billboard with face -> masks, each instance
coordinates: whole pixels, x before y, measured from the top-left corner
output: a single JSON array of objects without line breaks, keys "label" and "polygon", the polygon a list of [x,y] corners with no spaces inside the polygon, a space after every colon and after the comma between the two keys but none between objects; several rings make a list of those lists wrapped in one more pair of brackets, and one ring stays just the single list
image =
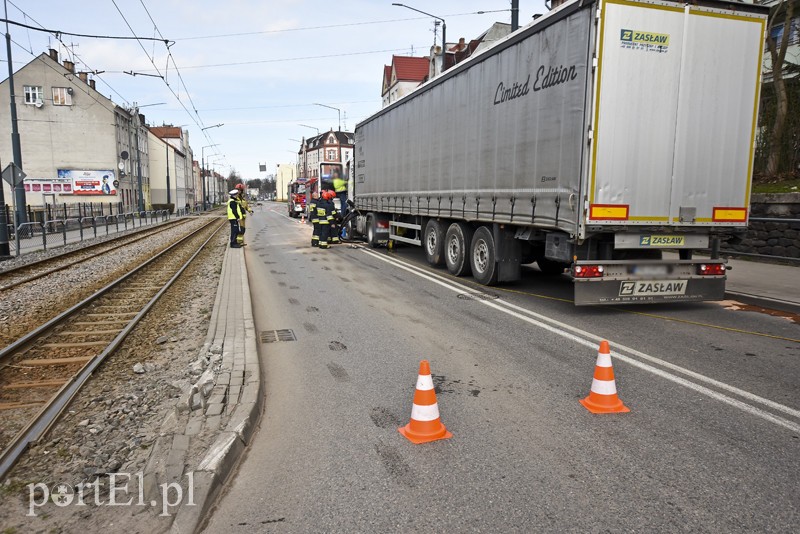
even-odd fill
[{"label": "billboard with face", "polygon": [[76,195],[116,195],[119,183],[115,178],[114,170],[90,170],[58,169],[58,177],[70,179],[72,184],[72,193]]}]

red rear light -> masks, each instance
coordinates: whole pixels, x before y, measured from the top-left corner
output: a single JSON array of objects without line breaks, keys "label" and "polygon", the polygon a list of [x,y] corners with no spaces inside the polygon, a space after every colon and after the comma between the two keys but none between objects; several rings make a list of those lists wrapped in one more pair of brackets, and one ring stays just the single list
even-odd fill
[{"label": "red rear light", "polygon": [[579,265],[574,268],[574,276],[577,278],[591,278],[602,277],[604,272],[604,267],[601,265]]},{"label": "red rear light", "polygon": [[724,264],[702,264],[697,266],[697,273],[700,275],[724,275],[726,271],[726,268]]}]

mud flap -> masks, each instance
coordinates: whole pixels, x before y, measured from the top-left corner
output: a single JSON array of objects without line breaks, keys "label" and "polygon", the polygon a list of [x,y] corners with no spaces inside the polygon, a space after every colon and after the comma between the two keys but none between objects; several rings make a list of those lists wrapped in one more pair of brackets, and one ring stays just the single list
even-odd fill
[{"label": "mud flap", "polygon": [[521,271],[522,249],[520,241],[514,238],[515,231],[503,228],[501,224],[493,223],[493,236],[495,244],[497,268],[498,270],[498,282],[506,282],[519,280],[521,277]]}]

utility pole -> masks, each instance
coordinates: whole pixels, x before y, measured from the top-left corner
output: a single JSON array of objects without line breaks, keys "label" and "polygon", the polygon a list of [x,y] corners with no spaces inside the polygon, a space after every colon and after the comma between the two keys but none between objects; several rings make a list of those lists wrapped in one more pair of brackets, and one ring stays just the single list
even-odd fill
[{"label": "utility pole", "polygon": [[145,211],[145,207],[143,189],[141,170],[141,156],[139,144],[139,122],[140,118],[138,105],[135,101],[134,104],[133,111],[134,115],[133,119],[135,140],[136,160],[137,181],[138,193],[138,210],[141,212]]},{"label": "utility pole", "polygon": [[[5,35],[7,51],[7,59],[9,76],[8,78],[10,94],[10,112],[12,127],[12,133],[11,137],[12,143],[13,161],[16,167],[21,171],[23,170],[20,139],[15,98],[13,70],[10,33],[8,19],[7,4],[7,0],[4,1],[6,24],[6,31]],[[27,223],[26,204],[26,197],[23,183],[21,181],[13,190],[16,206],[16,225]],[[7,230],[5,226],[5,220],[2,220],[3,228]],[[2,200],[4,206],[4,194]],[[3,255],[2,249],[0,255]],[[0,249],[2,244],[0,241]]]},{"label": "utility pole", "polygon": [[170,186],[169,163],[169,143],[164,138],[166,153],[166,203],[170,205],[171,197]]}]

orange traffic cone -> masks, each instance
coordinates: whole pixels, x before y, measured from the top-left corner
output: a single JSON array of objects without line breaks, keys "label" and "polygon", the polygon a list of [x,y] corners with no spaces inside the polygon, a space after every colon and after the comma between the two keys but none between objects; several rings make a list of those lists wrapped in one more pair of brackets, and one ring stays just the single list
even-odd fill
[{"label": "orange traffic cone", "polygon": [[301,224],[305,224],[305,212],[303,212],[301,216]]},{"label": "orange traffic cone", "polygon": [[428,360],[421,360],[413,403],[410,422],[405,426],[398,429],[400,433],[413,443],[418,444],[444,439],[451,438],[452,435],[441,422]]},{"label": "orange traffic cone", "polygon": [[600,344],[593,380],[589,395],[584,399],[580,400],[581,404],[588,410],[593,413],[625,413],[631,411],[622,402],[618,397],[608,342],[603,340]]}]

